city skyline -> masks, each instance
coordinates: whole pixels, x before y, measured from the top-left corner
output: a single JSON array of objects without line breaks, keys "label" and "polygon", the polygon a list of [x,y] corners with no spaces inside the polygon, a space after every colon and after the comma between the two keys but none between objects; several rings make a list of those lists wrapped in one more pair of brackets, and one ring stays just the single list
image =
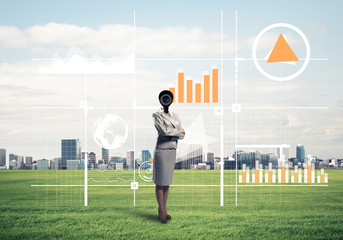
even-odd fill
[{"label": "city skyline", "polygon": [[[79,139],[61,139],[61,156],[52,159],[46,158],[34,158],[30,156],[8,153],[8,159],[6,155],[6,149],[0,147],[0,163],[6,162],[6,167],[16,167],[20,168],[22,164],[29,162],[29,166],[32,166],[33,162],[36,162],[40,160],[46,160],[52,164],[54,164],[54,169],[63,169],[67,169],[67,161],[78,160],[80,165],[85,159],[85,153],[80,146]],[[117,151],[114,155],[109,154],[109,149],[101,148],[101,154],[98,154],[92,151],[88,152],[88,163],[98,164],[102,164],[109,165],[113,158],[125,159],[125,163],[128,169],[132,168],[133,165],[137,163],[139,164],[149,160],[149,159],[153,157],[153,153],[146,149],[139,150],[137,156],[133,150],[126,151],[126,156]],[[235,159],[236,152],[238,153],[237,168],[242,170],[242,165],[248,163],[248,166],[253,167],[252,163],[254,163],[256,159],[260,161],[264,167],[270,162],[277,161],[271,165],[275,168],[280,167],[281,158],[279,148],[261,151],[261,149],[247,150],[237,150],[230,155],[224,156],[224,159]],[[188,144],[188,150],[177,157],[176,168],[180,169],[184,167],[191,169],[191,164],[196,164],[204,162],[214,162],[220,159],[214,152],[208,151],[203,151],[202,144]],[[305,147],[301,144],[296,144],[296,156],[289,156],[289,149],[285,148],[283,153],[285,161],[290,162],[294,166],[298,164],[302,164],[307,161],[308,157],[314,157],[315,159],[328,160],[334,159],[337,160],[342,160],[339,158],[335,158],[325,159],[312,154],[305,154]],[[181,163],[188,159],[193,159],[192,161],[187,163],[186,166]],[[11,160],[16,159],[16,166],[11,166]],[[56,160],[60,160],[60,168],[58,166]],[[249,166],[248,161],[252,161]],[[74,148],[76,151],[69,149]],[[78,168],[82,169],[83,165]],[[138,163],[137,160],[141,160]]]}]

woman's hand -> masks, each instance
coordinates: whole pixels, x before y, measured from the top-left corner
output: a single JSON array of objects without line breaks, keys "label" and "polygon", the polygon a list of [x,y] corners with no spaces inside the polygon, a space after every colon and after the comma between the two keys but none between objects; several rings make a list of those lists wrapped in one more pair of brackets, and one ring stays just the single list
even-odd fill
[{"label": "woman's hand", "polygon": [[182,128],[180,128],[180,132],[185,134],[185,130]]}]

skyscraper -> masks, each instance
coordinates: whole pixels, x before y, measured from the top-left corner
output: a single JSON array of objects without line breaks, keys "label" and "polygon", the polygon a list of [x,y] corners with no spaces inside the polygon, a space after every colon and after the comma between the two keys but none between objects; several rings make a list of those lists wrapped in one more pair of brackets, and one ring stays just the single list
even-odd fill
[{"label": "skyscraper", "polygon": [[127,151],[127,155],[126,160],[127,168],[130,169],[134,169],[135,165],[134,167],[135,160],[134,162],[134,151]]},{"label": "skyscraper", "polygon": [[94,152],[90,152],[89,154],[88,152],[88,163],[90,164],[91,168],[95,168],[96,164],[96,154]]},{"label": "skyscraper", "polygon": [[305,150],[303,145],[302,144],[298,144],[296,147],[296,156],[298,160],[298,162],[304,163],[305,157]]},{"label": "skyscraper", "polygon": [[16,161],[16,167],[17,169],[21,169],[22,166],[24,161],[24,157],[19,155],[14,154],[10,153],[12,154],[9,154],[9,160],[10,162],[14,160]]},{"label": "skyscraper", "polygon": [[209,162],[214,162],[214,153],[210,152],[207,152],[206,155],[206,161]]},{"label": "skyscraper", "polygon": [[104,164],[108,164],[109,162],[109,150],[104,148],[102,148],[102,159],[104,162]]},{"label": "skyscraper", "polygon": [[31,169],[32,167],[32,157],[30,156],[26,156],[25,159],[25,163],[26,169]]},{"label": "skyscraper", "polygon": [[[285,156],[285,157],[286,162],[289,158],[289,149],[288,147],[284,147],[282,150],[282,151]],[[280,151],[281,152],[280,148],[278,148],[276,149],[278,157],[278,158],[282,158],[281,157]]]},{"label": "skyscraper", "polygon": [[6,166],[6,149],[0,149],[0,166]]},{"label": "skyscraper", "polygon": [[142,163],[149,161],[149,158],[151,158],[151,154],[150,154],[149,150],[142,150]]},{"label": "skyscraper", "polygon": [[61,155],[62,169],[67,169],[67,160],[81,160],[81,152],[80,141],[77,139],[62,139],[61,142]]}]

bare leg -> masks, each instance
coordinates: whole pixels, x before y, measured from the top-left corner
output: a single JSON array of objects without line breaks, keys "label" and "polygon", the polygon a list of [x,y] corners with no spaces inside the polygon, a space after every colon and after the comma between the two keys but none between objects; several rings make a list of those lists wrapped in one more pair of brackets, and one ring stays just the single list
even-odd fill
[{"label": "bare leg", "polygon": [[165,220],[166,218],[164,206],[164,200],[163,202],[164,194],[164,190],[163,192],[164,187],[162,186],[156,185],[155,191],[156,195],[157,202],[159,207],[159,215],[161,219],[161,220]]},{"label": "bare leg", "polygon": [[164,212],[166,217],[168,215],[167,212],[166,208],[168,196],[169,190],[169,186],[163,186],[163,198]]}]

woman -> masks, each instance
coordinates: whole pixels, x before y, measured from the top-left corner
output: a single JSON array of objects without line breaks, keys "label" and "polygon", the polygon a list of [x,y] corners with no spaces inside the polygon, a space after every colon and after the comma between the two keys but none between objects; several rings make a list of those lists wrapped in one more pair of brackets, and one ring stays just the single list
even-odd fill
[{"label": "woman", "polygon": [[165,223],[172,218],[167,212],[166,207],[169,189],[169,185],[171,185],[172,181],[176,157],[176,151],[178,140],[184,138],[185,132],[177,115],[169,111],[169,107],[173,100],[173,93],[167,90],[163,90],[159,95],[159,100],[162,106],[162,109],[152,115],[154,119],[154,124],[158,132],[158,136],[153,159],[153,180],[156,185],[155,191],[158,207],[159,218],[161,223]]}]

